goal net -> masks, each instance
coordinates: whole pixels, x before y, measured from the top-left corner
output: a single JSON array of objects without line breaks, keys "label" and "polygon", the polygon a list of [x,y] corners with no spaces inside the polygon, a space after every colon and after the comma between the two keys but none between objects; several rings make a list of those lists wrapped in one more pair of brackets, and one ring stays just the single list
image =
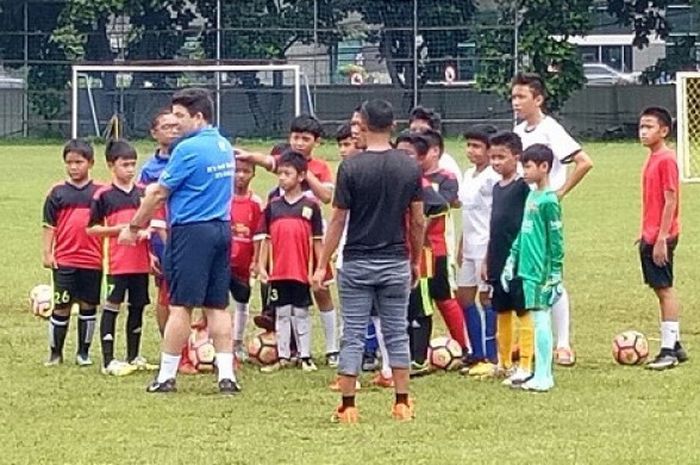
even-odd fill
[{"label": "goal net", "polygon": [[120,136],[132,139],[149,137],[150,122],[159,111],[168,106],[173,92],[188,87],[209,88],[215,101],[215,114],[213,124],[217,125],[225,137],[246,137],[263,138],[285,136],[291,118],[302,113],[313,114],[313,105],[307,82],[298,65],[277,64],[243,65],[111,64],[107,65],[73,65],[72,70],[71,130],[73,137],[102,137],[117,132]]},{"label": "goal net", "polygon": [[700,72],[678,72],[676,76],[677,126],[677,155],[680,174],[682,182],[700,182]]}]

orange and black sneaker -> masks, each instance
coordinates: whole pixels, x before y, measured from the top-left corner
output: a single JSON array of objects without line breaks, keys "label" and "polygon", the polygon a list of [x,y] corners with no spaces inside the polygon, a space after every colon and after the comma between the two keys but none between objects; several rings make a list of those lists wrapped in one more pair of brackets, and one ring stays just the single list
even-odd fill
[{"label": "orange and black sneaker", "polygon": [[414,404],[412,400],[409,400],[408,403],[395,403],[392,408],[392,416],[395,420],[403,422],[412,421],[415,417]]},{"label": "orange and black sneaker", "polygon": [[359,421],[359,413],[357,407],[346,407],[338,406],[334,412],[331,418],[331,422],[335,423],[346,424],[357,424]]}]

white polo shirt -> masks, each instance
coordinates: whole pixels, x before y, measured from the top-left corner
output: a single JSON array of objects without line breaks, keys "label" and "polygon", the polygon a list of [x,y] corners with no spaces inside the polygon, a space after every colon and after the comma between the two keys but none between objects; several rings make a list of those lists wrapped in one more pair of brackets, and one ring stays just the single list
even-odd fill
[{"label": "white polo shirt", "polygon": [[475,167],[471,167],[465,172],[460,190],[459,198],[462,204],[462,228],[463,258],[471,260],[483,260],[486,256],[489,239],[489,230],[494,186],[501,178],[490,165],[477,174]]}]

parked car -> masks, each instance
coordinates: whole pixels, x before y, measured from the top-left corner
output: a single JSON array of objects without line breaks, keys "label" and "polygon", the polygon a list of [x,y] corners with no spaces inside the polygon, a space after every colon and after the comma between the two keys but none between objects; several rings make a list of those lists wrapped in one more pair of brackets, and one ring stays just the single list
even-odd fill
[{"label": "parked car", "polygon": [[634,84],[639,82],[640,73],[623,73],[614,69],[603,63],[587,63],[583,65],[584,71],[584,75],[587,81],[587,85],[595,85],[599,86],[614,85],[621,85]]}]

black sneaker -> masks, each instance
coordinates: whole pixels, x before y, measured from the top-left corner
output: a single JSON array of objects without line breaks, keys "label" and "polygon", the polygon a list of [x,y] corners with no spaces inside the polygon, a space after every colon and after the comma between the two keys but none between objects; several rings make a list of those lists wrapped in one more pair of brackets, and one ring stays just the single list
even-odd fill
[{"label": "black sneaker", "polygon": [[683,363],[688,361],[689,357],[686,351],[678,341],[677,341],[674,347],[674,351],[679,363]]},{"label": "black sneaker", "polygon": [[326,363],[329,367],[333,368],[337,368],[339,363],[339,353],[337,352],[331,352],[326,354]]},{"label": "black sneaker", "polygon": [[662,349],[660,353],[655,357],[655,359],[646,364],[646,368],[652,370],[660,371],[673,368],[678,365],[679,361],[674,351],[666,349]]},{"label": "black sneaker", "polygon": [[172,378],[161,383],[157,381],[157,379],[152,382],[147,388],[147,393],[172,393],[177,392],[176,383],[176,379]]},{"label": "black sneaker", "polygon": [[241,387],[234,381],[230,379],[223,379],[218,382],[219,392],[225,395],[232,395],[237,394],[241,392]]}]

